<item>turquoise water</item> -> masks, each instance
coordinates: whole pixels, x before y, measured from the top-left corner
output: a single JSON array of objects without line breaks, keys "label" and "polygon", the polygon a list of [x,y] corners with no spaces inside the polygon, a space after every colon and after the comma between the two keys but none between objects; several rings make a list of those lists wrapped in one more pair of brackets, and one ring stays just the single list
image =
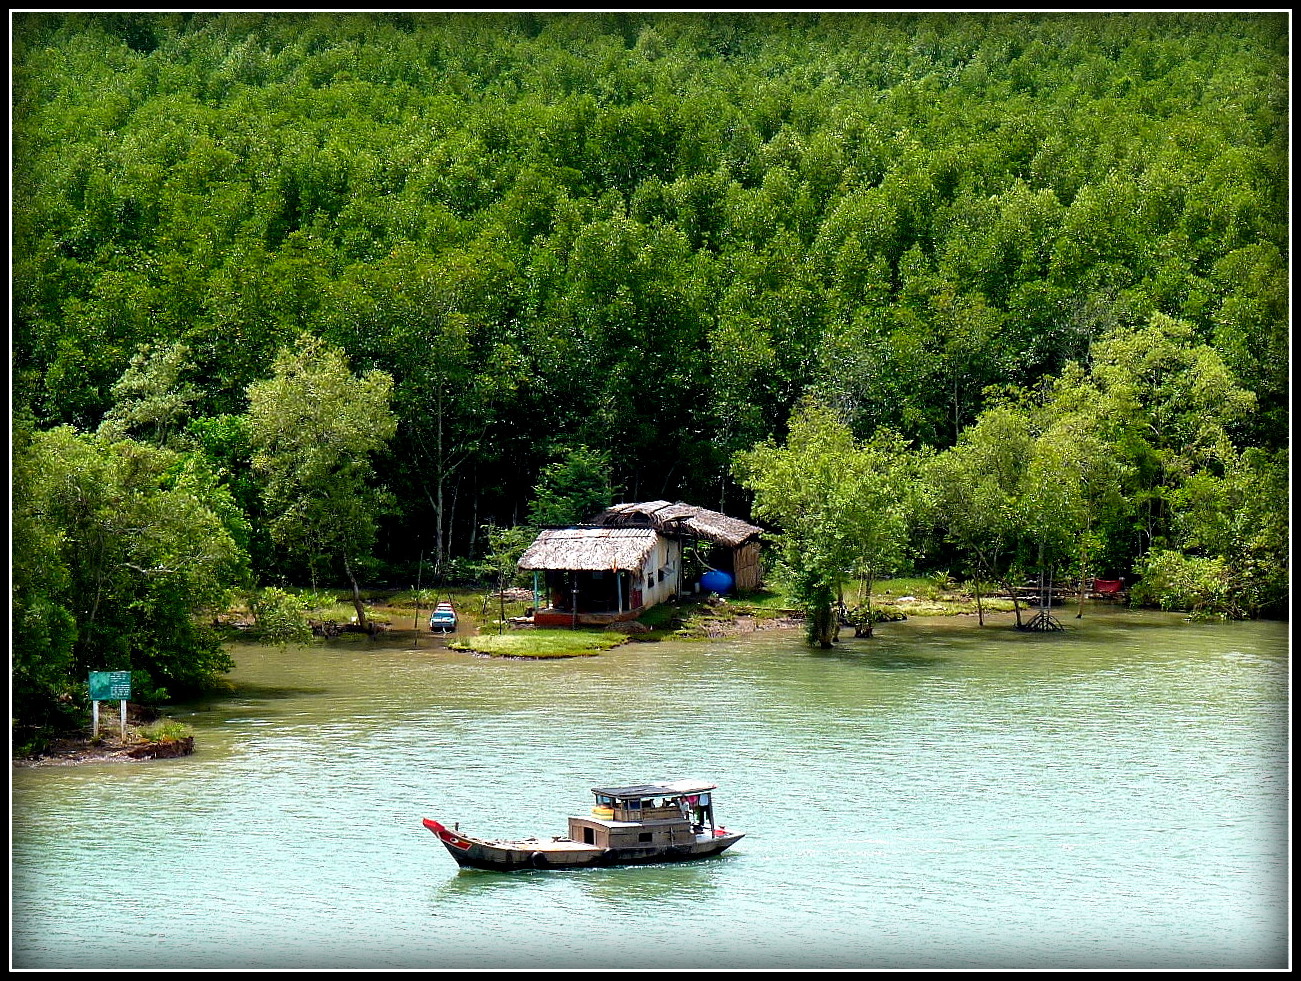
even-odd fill
[{"label": "turquoise water", "polygon": [[[237,695],[208,705],[175,708],[197,733],[194,757],[150,763],[12,770],[12,966],[19,968],[878,968],[1269,968],[1289,963],[1289,662],[1286,624],[1188,624],[1177,617],[1102,607],[1053,635],[1025,635],[960,619],[914,619],[828,652],[809,650],[788,630],[704,643],[632,644],[597,657],[541,663],[478,658],[422,643],[343,641],[302,649],[235,647]],[[427,816],[493,837],[563,834],[567,815],[590,808],[590,787],[692,776],[715,779],[719,821],[749,834],[723,857],[695,864],[511,875],[459,870],[419,820]]]}]

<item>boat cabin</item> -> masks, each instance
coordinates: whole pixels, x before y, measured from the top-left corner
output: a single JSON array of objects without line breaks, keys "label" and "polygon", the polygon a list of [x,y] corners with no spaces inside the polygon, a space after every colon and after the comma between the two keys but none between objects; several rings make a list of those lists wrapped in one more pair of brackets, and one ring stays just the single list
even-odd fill
[{"label": "boat cabin", "polygon": [[716,834],[711,793],[717,785],[696,781],[677,781],[615,788],[594,788],[595,804],[591,816],[570,816],[569,821],[569,836],[573,841],[604,848],[658,848],[695,843],[699,835]]}]

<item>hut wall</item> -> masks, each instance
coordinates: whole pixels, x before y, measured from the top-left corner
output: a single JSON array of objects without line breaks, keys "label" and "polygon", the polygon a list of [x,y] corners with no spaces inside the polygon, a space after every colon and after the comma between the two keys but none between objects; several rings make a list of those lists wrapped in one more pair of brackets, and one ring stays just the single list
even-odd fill
[{"label": "hut wall", "polygon": [[665,601],[673,597],[678,592],[678,578],[681,570],[680,545],[658,535],[656,542],[641,571],[639,579],[632,584],[634,589],[641,588],[641,605],[646,608]]},{"label": "hut wall", "polygon": [[757,590],[761,584],[760,550],[758,541],[751,541],[735,549],[733,553],[733,573],[736,589],[743,592]]}]

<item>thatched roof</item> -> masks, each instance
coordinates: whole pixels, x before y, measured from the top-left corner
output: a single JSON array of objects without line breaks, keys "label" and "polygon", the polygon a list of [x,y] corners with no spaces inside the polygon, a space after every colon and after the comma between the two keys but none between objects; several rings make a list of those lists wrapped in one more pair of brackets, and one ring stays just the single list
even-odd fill
[{"label": "thatched roof", "polygon": [[710,510],[685,504],[660,500],[644,503],[630,503],[614,505],[595,517],[590,524],[611,528],[651,527],[666,535],[691,534],[701,539],[734,548],[760,535],[761,529],[744,521]]},{"label": "thatched roof", "polygon": [[613,571],[619,570],[639,571],[654,547],[658,533],[651,528],[584,528],[544,529],[519,559],[518,568],[529,570]]}]

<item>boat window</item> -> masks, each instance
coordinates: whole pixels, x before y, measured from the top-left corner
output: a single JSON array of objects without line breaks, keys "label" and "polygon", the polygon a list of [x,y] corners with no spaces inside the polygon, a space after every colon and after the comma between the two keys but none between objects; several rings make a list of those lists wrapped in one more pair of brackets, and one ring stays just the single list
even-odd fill
[{"label": "boat window", "polygon": [[651,842],[652,838],[652,833],[648,832],[643,832],[639,834],[639,842]]},{"label": "boat window", "polygon": [[641,799],[631,799],[626,802],[626,807],[629,809],[641,809],[643,803]]}]

